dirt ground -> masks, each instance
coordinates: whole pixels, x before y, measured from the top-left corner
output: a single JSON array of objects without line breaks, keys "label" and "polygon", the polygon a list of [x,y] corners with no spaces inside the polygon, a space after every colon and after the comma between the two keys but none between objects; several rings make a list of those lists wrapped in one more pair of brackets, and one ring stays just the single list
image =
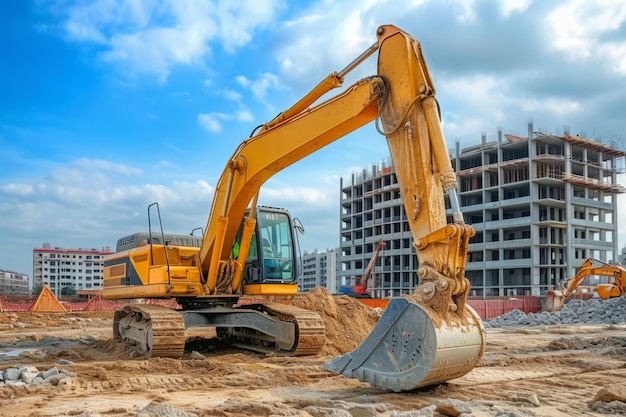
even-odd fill
[{"label": "dirt ground", "polygon": [[[102,416],[115,417],[160,415],[199,416],[380,416],[457,415],[464,409],[473,416],[594,416],[623,415],[626,385],[626,325],[560,326],[487,330],[487,349],[478,366],[465,376],[438,386],[402,393],[385,392],[363,383],[327,372],[321,365],[334,356],[355,347],[374,324],[379,313],[347,297],[313,297],[301,301],[301,305],[320,310],[327,325],[328,341],[323,353],[317,356],[294,358],[248,352],[221,346],[213,341],[199,340],[197,333],[189,332],[184,360],[157,358],[146,359],[123,344],[111,339],[112,312],[38,313],[0,313],[0,370],[30,366],[45,370],[55,367],[69,371],[70,376],[57,385],[0,386],[0,416],[19,417],[68,416]],[[452,410],[440,404],[457,400],[462,405]],[[161,412],[147,413],[146,406],[162,405]],[[591,408],[596,399],[603,400],[607,407]]]}]

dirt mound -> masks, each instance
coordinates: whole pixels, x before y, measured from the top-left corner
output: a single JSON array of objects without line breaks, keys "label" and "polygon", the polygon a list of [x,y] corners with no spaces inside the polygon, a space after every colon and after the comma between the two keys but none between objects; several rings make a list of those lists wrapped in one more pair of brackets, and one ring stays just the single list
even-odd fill
[{"label": "dirt mound", "polygon": [[316,312],[321,316],[326,328],[326,342],[321,355],[330,356],[336,356],[350,351],[357,347],[367,336],[380,318],[382,312],[365,305],[354,298],[346,296],[333,296],[328,290],[318,287],[299,298],[292,300],[292,305]]}]

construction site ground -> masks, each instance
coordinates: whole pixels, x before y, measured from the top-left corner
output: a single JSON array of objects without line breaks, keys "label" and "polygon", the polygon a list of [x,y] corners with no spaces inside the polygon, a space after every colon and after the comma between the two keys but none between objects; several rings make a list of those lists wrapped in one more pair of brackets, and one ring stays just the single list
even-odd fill
[{"label": "construction site ground", "polygon": [[624,415],[626,411],[626,324],[560,325],[487,329],[487,349],[478,366],[465,376],[441,385],[400,393],[382,391],[363,383],[327,372],[322,366],[326,361],[357,346],[374,325],[380,313],[347,296],[333,297],[326,292],[317,290],[296,304],[319,312],[327,327],[327,343],[321,355],[305,357],[288,357],[248,352],[220,345],[204,330],[189,331],[184,359],[148,358],[112,338],[112,311],[58,313],[0,312],[0,369],[34,367],[39,370],[60,369],[68,374],[63,379],[37,384],[0,384],[0,415],[18,417],[69,416],[303,416],[470,416],[593,416]]}]

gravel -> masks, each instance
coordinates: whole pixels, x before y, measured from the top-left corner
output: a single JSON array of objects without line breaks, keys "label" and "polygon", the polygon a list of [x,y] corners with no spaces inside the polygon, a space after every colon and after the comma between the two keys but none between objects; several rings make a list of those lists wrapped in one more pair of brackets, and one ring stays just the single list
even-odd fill
[{"label": "gravel", "polygon": [[563,324],[615,324],[626,323],[626,297],[618,297],[605,300],[597,298],[593,298],[586,300],[570,300],[564,304],[563,308],[559,311],[551,313],[550,312],[526,313],[519,310],[514,310],[510,312],[492,319],[484,321],[484,327],[489,328],[554,325]]}]

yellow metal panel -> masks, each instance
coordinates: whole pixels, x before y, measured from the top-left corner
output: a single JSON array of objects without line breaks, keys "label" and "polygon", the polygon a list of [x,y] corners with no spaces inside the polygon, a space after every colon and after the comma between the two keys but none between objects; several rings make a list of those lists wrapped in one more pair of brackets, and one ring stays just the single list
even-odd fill
[{"label": "yellow metal panel", "polygon": [[243,287],[243,293],[246,295],[295,295],[297,292],[297,284],[244,284]]}]

